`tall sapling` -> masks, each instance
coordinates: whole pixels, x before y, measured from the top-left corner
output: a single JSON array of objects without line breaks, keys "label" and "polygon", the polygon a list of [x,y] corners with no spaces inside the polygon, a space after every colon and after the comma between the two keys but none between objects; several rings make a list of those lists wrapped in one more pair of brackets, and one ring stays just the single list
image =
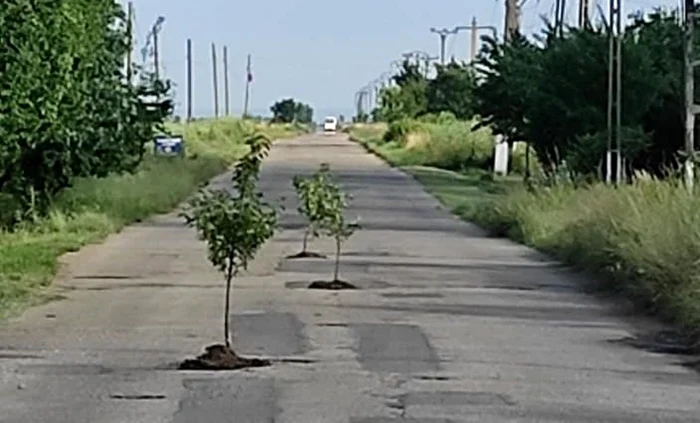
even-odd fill
[{"label": "tall sapling", "polygon": [[233,172],[232,188],[216,190],[201,190],[199,195],[190,201],[187,209],[183,214],[188,225],[196,228],[199,238],[207,243],[208,257],[211,263],[224,273],[226,284],[224,315],[224,345],[214,345],[206,348],[206,352],[194,360],[187,360],[180,367],[190,369],[229,369],[270,364],[264,360],[246,359],[238,356],[232,349],[230,331],[230,296],[233,279],[241,270],[245,270],[263,244],[273,236],[278,220],[277,211],[262,199],[262,194],[257,191],[257,184],[261,163],[268,153],[272,142],[264,135],[256,133],[244,138],[249,151],[236,165]]},{"label": "tall sapling", "polygon": [[335,259],[333,280],[329,281],[317,281],[312,283],[308,288],[317,289],[331,289],[335,290],[346,289],[357,289],[354,285],[339,279],[339,270],[342,244],[349,239],[360,226],[358,221],[350,222],[347,221],[344,214],[348,204],[348,197],[337,184],[328,178],[325,183],[324,210],[324,216],[320,223],[322,231],[333,238],[335,242]]},{"label": "tall sapling", "polygon": [[307,226],[303,238],[302,251],[287,258],[326,258],[322,254],[308,251],[308,242],[310,237],[316,238],[320,235],[319,230],[322,226],[322,222],[328,213],[326,209],[326,202],[328,194],[327,185],[329,178],[328,174],[330,170],[329,164],[323,163],[315,174],[309,177],[305,177],[298,175],[294,177],[293,183],[299,202],[298,212],[307,219]]}]

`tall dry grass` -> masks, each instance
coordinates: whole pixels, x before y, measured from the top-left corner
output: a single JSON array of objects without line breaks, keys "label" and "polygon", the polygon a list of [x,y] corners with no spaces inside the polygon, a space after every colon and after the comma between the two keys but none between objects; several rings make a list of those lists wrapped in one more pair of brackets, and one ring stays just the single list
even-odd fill
[{"label": "tall dry grass", "polygon": [[482,204],[472,217],[478,223],[501,235],[508,235],[527,244],[550,253],[566,261],[603,274],[609,288],[626,292],[644,306],[689,330],[696,330],[700,325],[700,194],[691,194],[675,180],[639,179],[632,185],[615,188],[600,184],[581,189],[565,186],[539,190],[534,193],[519,189],[492,201]]}]

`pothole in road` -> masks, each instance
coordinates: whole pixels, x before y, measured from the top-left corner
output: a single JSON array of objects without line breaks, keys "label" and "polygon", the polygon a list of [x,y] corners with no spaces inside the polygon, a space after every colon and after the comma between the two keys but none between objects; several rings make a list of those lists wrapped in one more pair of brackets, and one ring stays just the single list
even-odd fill
[{"label": "pothole in road", "polygon": [[307,289],[330,290],[377,290],[390,288],[394,286],[382,281],[375,280],[373,281],[359,280],[349,284],[353,287],[346,287],[344,288],[340,286],[349,283],[347,282],[340,281],[340,285],[339,284],[327,281],[316,281],[312,282],[306,281],[290,281],[285,283],[285,288],[290,289]]},{"label": "pothole in road", "polygon": [[317,363],[317,360],[312,359],[300,358],[276,358],[270,360],[274,363],[279,363],[300,364],[313,364]]},{"label": "pothole in road", "polygon": [[333,281],[315,281],[311,283],[308,287],[308,289],[323,290],[356,290],[360,288],[351,283],[345,281],[339,280]]},{"label": "pothole in road", "polygon": [[131,394],[133,395],[125,394],[114,394],[110,395],[110,399],[125,400],[159,400],[166,399],[166,395],[158,394]]},{"label": "pothole in road", "polygon": [[288,256],[284,258],[288,260],[303,259],[305,258],[310,259],[325,259],[328,257],[324,255],[319,253],[308,251],[304,251]]},{"label": "pothole in road", "polygon": [[41,356],[32,354],[12,353],[6,353],[0,352],[0,360],[4,360],[5,359],[9,360],[22,359],[42,359],[45,357]]},{"label": "pothole in road", "polygon": [[424,299],[433,298],[442,298],[445,296],[439,293],[423,292],[424,293],[416,292],[417,293],[409,292],[394,292],[382,294],[383,297],[388,298],[402,298],[400,299],[407,298],[426,298]]},{"label": "pothole in road", "polygon": [[421,375],[414,377],[414,379],[426,381],[446,381],[453,380],[454,378],[446,376],[440,376],[424,375]]},{"label": "pothole in road", "polygon": [[142,277],[135,275],[77,275],[72,277],[72,279],[81,280],[128,280],[139,279]]}]

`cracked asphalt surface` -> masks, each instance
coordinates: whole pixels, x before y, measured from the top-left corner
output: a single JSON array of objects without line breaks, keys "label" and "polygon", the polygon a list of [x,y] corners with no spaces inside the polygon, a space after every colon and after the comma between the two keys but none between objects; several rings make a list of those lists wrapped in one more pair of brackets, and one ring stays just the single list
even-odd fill
[{"label": "cracked asphalt surface", "polygon": [[[230,373],[175,371],[175,364],[222,338],[221,318],[223,282],[206,260],[204,247],[174,213],[149,220],[64,258],[65,266],[55,285],[61,299],[32,309],[0,328],[0,423],[172,423],[379,423],[542,422],[700,422],[700,376],[679,363],[693,358],[664,354],[633,346],[624,339],[658,328],[613,301],[584,294],[585,280],[550,259],[506,240],[489,238],[476,227],[453,218],[410,177],[380,161],[343,136],[310,135],[277,143],[262,172],[261,187],[272,200],[284,195],[288,198],[281,231],[262,251],[248,273],[237,279],[233,292],[234,341],[240,353],[273,358],[273,367]],[[313,172],[323,162],[329,162],[340,183],[355,197],[350,214],[361,216],[363,227],[345,246],[340,276],[364,289],[344,292],[311,291],[303,288],[308,282],[332,277],[332,260],[284,260],[300,249],[303,222],[295,215],[291,179],[297,173]],[[332,255],[333,243],[314,240],[311,249]],[[224,176],[212,184],[227,182]]]}]

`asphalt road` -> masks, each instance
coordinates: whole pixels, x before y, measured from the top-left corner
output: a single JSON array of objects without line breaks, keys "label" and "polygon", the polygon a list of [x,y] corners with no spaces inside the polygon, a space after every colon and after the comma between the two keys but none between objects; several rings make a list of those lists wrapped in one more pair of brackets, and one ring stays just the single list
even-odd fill
[{"label": "asphalt road", "polygon": [[[344,187],[355,196],[352,213],[361,216],[364,227],[346,244],[341,277],[364,288],[353,292],[308,291],[303,284],[332,276],[332,260],[284,260],[300,248],[302,229],[289,199],[282,232],[264,248],[248,274],[238,279],[233,294],[235,342],[240,353],[274,358],[273,367],[230,373],[182,372],[174,369],[177,362],[200,352],[203,346],[221,340],[222,279],[207,263],[203,246],[175,214],[157,217],[65,258],[65,267],[56,284],[60,299],[31,310],[0,328],[0,423],[224,423],[267,423],[612,422],[700,422],[700,376],[679,363],[693,358],[658,353],[634,345],[626,339],[657,328],[623,311],[620,305],[584,294],[585,281],[549,259],[506,240],[488,238],[474,226],[458,221],[445,211],[409,177],[384,164],[341,136],[312,135],[278,143],[264,167],[261,184],[269,198],[292,197],[291,179],[295,174],[313,171],[322,160],[330,163]],[[313,249],[331,254],[333,245],[326,240],[313,242]]]}]

